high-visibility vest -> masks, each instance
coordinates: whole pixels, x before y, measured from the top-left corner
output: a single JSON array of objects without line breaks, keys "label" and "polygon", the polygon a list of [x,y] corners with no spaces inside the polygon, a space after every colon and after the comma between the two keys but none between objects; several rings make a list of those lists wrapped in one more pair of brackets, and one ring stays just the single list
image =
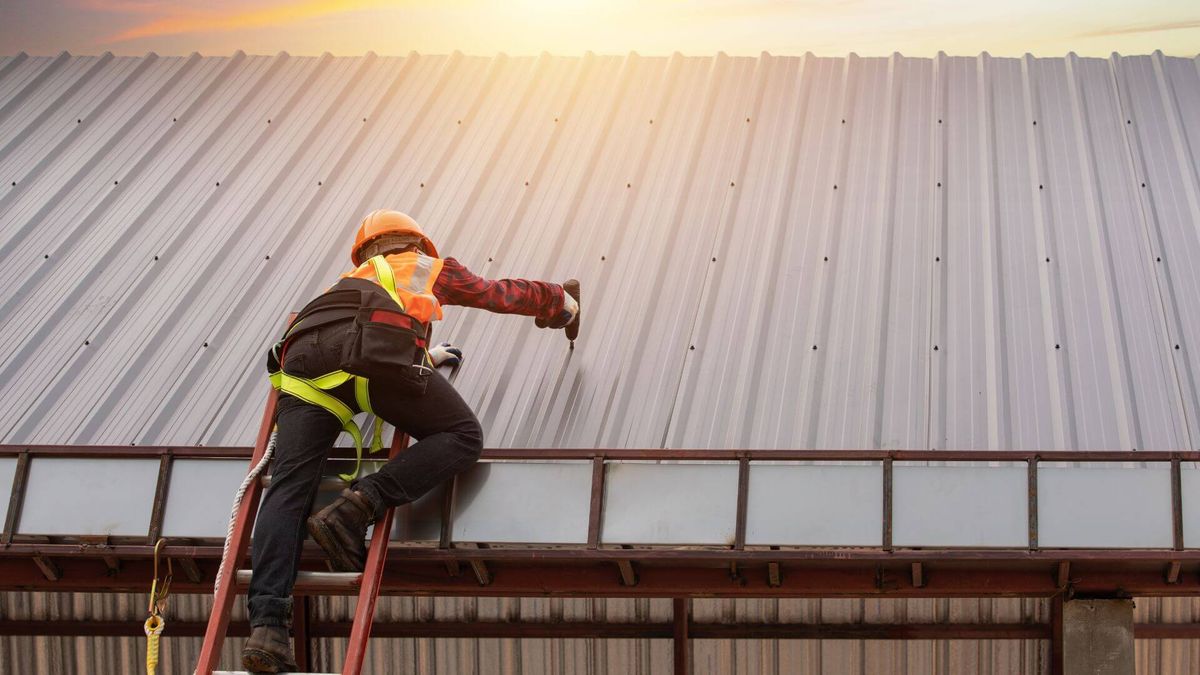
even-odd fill
[{"label": "high-visibility vest", "polygon": [[[377,257],[363,263],[350,272],[343,274],[341,278],[358,278],[380,283],[407,313],[428,327],[431,322],[443,318],[442,310],[439,302],[433,293],[433,288],[443,268],[443,260],[416,252],[407,252]],[[392,278],[390,285],[382,280],[377,272],[377,265],[371,261],[383,258],[387,264],[387,270],[382,270],[385,276],[390,270]]]},{"label": "high-visibility vest", "polygon": [[[442,260],[412,252],[394,255],[373,257],[342,277],[365,279],[379,284],[397,303],[401,309],[428,327],[431,321],[443,317],[440,305],[432,291],[435,282],[442,269]],[[356,461],[353,473],[340,475],[346,481],[354,480],[360,470],[363,447],[363,438],[360,428],[353,419],[355,413],[350,407],[328,392],[353,379],[356,403],[362,412],[375,414],[369,401],[369,379],[339,370],[313,378],[305,378],[283,372],[281,363],[278,370],[268,372],[274,388],[325,410],[335,416],[355,442]],[[382,448],[382,421],[376,416],[373,437],[368,451],[374,453]],[[276,364],[282,355],[277,353]],[[274,347],[280,349],[282,342]]]}]

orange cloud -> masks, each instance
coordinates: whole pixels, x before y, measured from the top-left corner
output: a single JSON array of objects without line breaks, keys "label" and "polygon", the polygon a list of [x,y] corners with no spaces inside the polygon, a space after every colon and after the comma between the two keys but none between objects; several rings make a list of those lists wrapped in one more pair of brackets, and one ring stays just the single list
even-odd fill
[{"label": "orange cloud", "polygon": [[[228,31],[284,24],[329,15],[371,8],[406,4],[392,0],[302,0],[279,5],[238,11],[175,11],[170,15],[142,23],[109,38],[107,42],[114,43],[167,35]],[[153,7],[155,3],[89,1],[100,7],[122,6]]]},{"label": "orange cloud", "polygon": [[1078,37],[1099,37],[1129,34],[1144,33],[1196,28],[1200,28],[1200,19],[1146,25],[1120,26],[1109,27],[1089,32],[1078,34]]}]

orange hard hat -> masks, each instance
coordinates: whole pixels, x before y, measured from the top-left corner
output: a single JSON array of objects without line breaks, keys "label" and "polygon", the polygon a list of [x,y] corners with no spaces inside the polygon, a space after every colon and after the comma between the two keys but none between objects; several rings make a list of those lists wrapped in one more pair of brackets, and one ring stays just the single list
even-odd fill
[{"label": "orange hard hat", "polygon": [[381,209],[372,212],[365,217],[357,232],[351,255],[352,262],[357,266],[364,262],[360,257],[360,253],[365,246],[380,236],[387,234],[412,235],[420,238],[422,247],[427,255],[438,257],[438,253],[433,243],[425,234],[416,221],[406,214],[392,210]]}]

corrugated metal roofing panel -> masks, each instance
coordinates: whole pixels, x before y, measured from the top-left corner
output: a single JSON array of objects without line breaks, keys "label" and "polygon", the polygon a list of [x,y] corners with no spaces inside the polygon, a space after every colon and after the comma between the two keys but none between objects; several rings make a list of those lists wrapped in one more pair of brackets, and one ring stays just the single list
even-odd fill
[{"label": "corrugated metal roofing panel", "polygon": [[[0,336],[14,347],[0,364],[5,442],[248,444],[263,394],[259,354],[286,314],[337,276],[356,219],[381,203],[407,209],[428,225],[446,250],[486,276],[581,277],[587,284],[588,327],[576,350],[516,319],[451,309],[439,336],[461,343],[469,356],[455,383],[478,411],[493,445],[746,447],[1187,448],[1198,403],[1186,337],[1193,321],[1190,266],[1170,262],[1197,245],[1197,125],[1181,108],[1200,97],[1196,61],[1161,56],[1102,59],[886,58],[498,57],[250,57],[73,57],[12,59],[0,79],[0,167],[19,183],[0,195],[0,232],[4,237]],[[69,438],[45,419],[69,420]]]}]

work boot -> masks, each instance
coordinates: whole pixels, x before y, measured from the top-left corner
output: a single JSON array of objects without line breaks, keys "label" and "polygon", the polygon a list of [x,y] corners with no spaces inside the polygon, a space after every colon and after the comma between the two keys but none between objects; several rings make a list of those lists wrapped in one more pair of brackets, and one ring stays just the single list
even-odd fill
[{"label": "work boot", "polygon": [[364,569],[366,558],[366,529],[375,519],[375,505],[364,493],[345,489],[335,501],[307,520],[307,530],[328,555],[334,570],[340,572],[359,572]]},{"label": "work boot", "polygon": [[242,657],[243,666],[247,671],[257,673],[280,673],[293,672],[298,669],[292,652],[287,627],[263,625],[254,627],[250,637],[243,650]]}]

